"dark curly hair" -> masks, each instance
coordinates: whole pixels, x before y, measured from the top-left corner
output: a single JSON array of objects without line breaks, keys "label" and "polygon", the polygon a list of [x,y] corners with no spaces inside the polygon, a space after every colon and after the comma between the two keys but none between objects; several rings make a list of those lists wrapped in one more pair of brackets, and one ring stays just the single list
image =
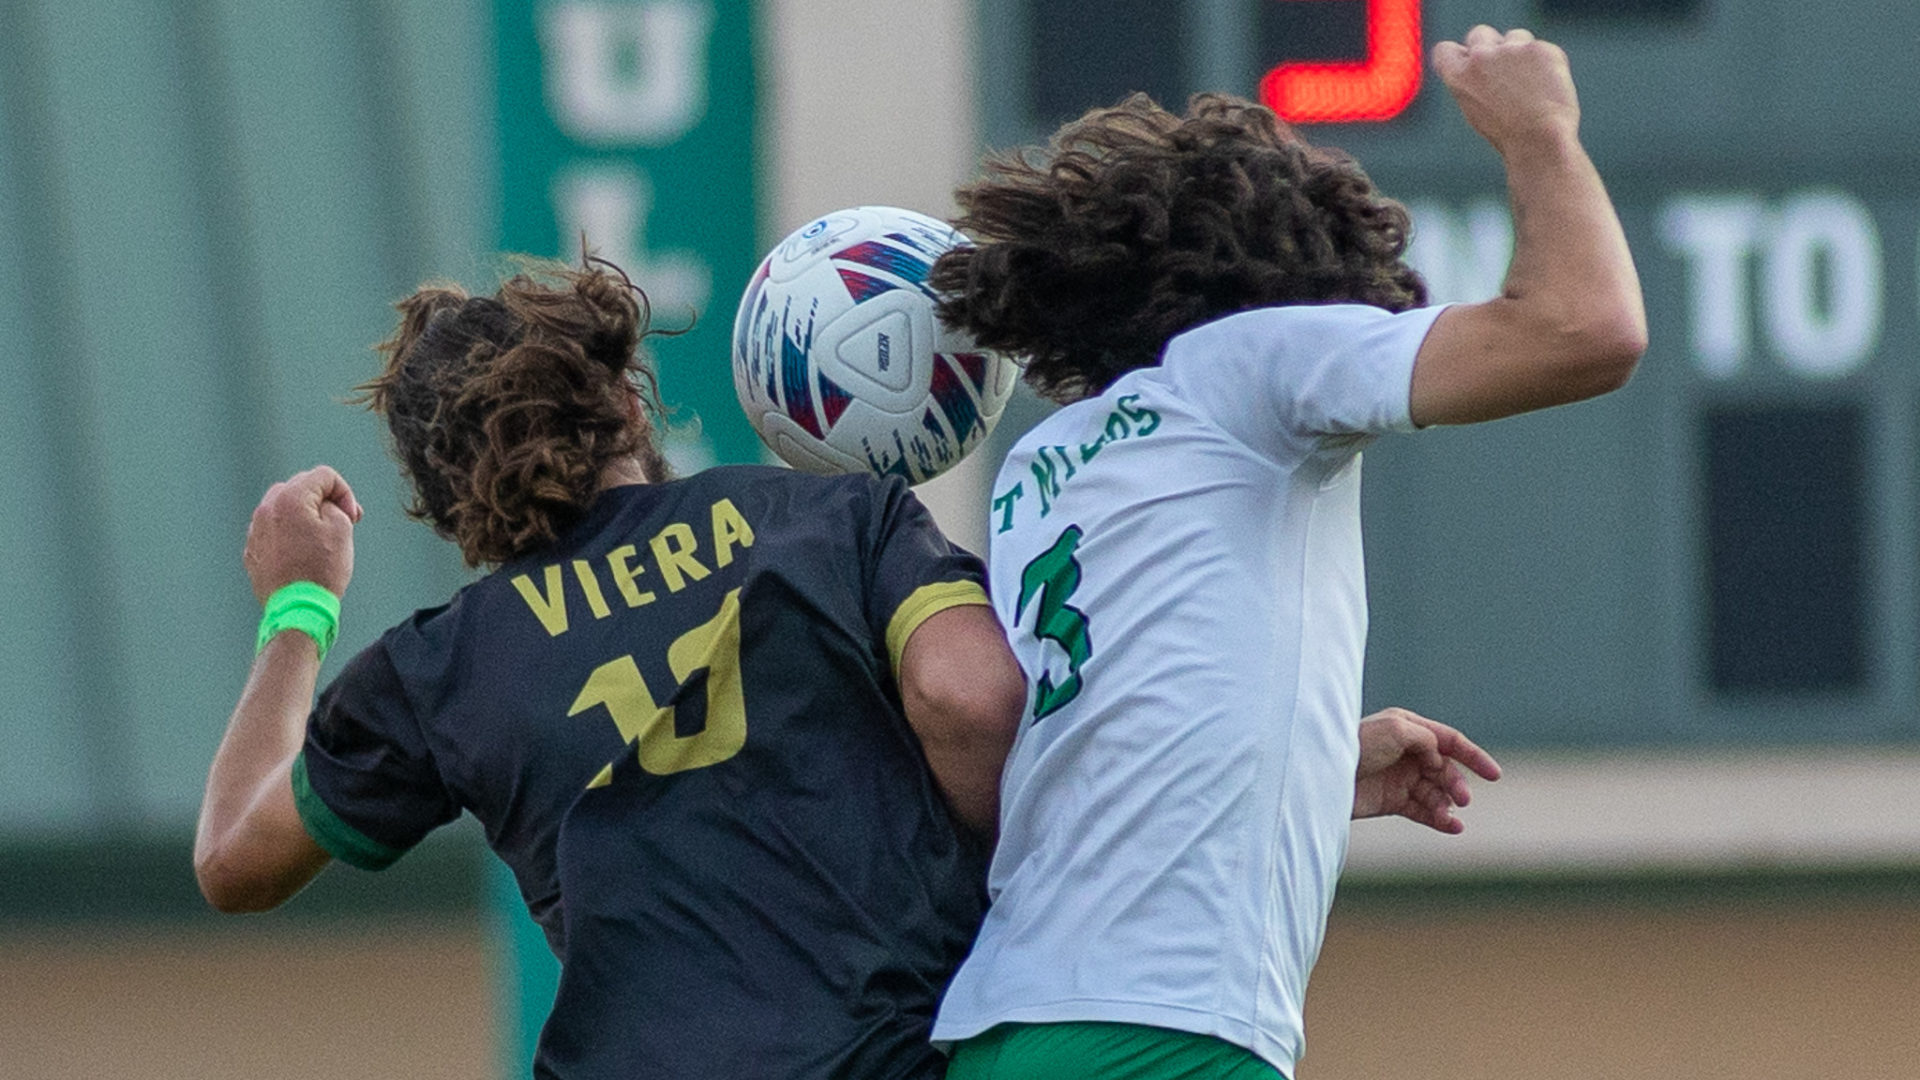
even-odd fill
[{"label": "dark curly hair", "polygon": [[1339,151],[1311,147],[1262,106],[1224,94],[1196,94],[1182,118],[1137,93],[1114,107],[1094,110],[1059,130],[1048,145],[990,156],[983,178],[958,190],[959,226],[976,244],[943,254],[931,276],[944,322],[970,331],[980,344],[1027,358],[1027,380],[1040,394],[1063,403],[1099,393],[1125,372],[1157,363],[1166,341],[1184,330],[1241,310],[1273,305],[1353,302],[1399,311],[1425,304],[1427,290],[1419,275],[1402,261],[1409,237],[1409,216],[1400,204],[1381,195],[1355,161]]},{"label": "dark curly hair", "polygon": [[497,565],[551,542],[592,504],[605,466],[624,458],[635,458],[651,480],[665,480],[669,471],[658,447],[656,419],[662,415],[654,371],[637,357],[640,342],[651,333],[646,297],[616,266],[590,257],[581,269],[529,260],[490,297],[471,297],[454,284],[427,284],[397,304],[401,325],[392,337],[376,347],[386,360],[382,374],[357,388],[356,401],[386,419],[395,456],[414,493],[407,512],[459,546],[468,566]]}]

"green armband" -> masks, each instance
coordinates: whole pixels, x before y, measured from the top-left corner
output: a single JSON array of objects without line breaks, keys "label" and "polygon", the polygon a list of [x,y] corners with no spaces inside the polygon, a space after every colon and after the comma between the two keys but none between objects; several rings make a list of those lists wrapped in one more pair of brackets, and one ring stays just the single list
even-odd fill
[{"label": "green armband", "polygon": [[319,658],[323,660],[337,637],[340,606],[340,599],[326,588],[310,581],[298,581],[283,586],[268,597],[265,603],[256,641],[256,653],[263,650],[274,636],[284,630],[298,630],[312,638],[316,645]]}]

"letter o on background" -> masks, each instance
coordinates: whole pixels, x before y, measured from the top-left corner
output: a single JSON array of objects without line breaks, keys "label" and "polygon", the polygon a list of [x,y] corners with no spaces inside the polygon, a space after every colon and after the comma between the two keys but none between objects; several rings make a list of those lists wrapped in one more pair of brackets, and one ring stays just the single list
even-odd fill
[{"label": "letter o on background", "polygon": [[[1836,378],[1858,369],[1878,344],[1883,316],[1882,248],[1878,231],[1871,214],[1859,200],[1843,192],[1818,188],[1791,196],[1776,211],[1772,233],[1765,245],[1764,286],[1764,317],[1771,344],[1790,371],[1810,378]],[[1817,268],[1824,255],[1828,269],[1823,297]]]}]

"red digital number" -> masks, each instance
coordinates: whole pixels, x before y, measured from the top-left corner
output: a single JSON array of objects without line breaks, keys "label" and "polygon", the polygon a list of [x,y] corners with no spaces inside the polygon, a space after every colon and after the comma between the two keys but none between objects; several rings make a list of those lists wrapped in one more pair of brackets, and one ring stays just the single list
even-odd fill
[{"label": "red digital number", "polygon": [[[1384,121],[1401,113],[1416,95],[1422,78],[1421,0],[1367,0],[1367,58],[1358,62],[1294,62],[1278,65],[1264,76],[1260,85],[1261,101],[1290,123]],[[1280,2],[1333,2],[1329,0],[1276,0]]]}]

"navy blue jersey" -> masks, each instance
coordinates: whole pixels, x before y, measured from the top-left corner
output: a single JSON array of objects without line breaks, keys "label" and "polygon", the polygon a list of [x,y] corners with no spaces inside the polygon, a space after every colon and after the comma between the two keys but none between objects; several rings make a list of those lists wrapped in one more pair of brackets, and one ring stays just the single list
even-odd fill
[{"label": "navy blue jersey", "polygon": [[420,612],[359,654],[321,695],[294,771],[296,799],[309,832],[338,859],[379,869],[464,809],[478,817],[563,963],[558,1001],[542,1035],[535,1072],[552,1077],[938,1077],[943,1061],[926,1039],[939,993],[966,950],[984,910],[984,851],[956,831],[901,707],[894,675],[907,637],[927,616],[952,605],[985,603],[978,560],[947,543],[903,483],[862,477],[821,478],[761,467],[722,467],[673,483],[612,488],[557,542],[461,590],[447,606]]}]

